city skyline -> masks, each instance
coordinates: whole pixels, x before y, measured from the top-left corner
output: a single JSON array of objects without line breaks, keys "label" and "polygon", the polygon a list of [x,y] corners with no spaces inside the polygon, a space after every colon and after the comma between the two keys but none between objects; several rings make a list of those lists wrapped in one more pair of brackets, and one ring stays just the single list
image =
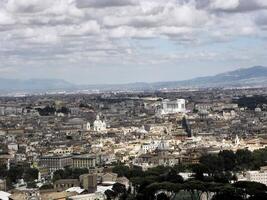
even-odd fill
[{"label": "city skyline", "polygon": [[266,24],[267,18],[267,3],[259,0],[234,0],[228,1],[218,0],[214,1],[204,0],[171,0],[165,1],[139,0],[135,1],[131,0],[70,0],[66,1],[56,0],[50,1],[30,0],[0,0],[0,68],[1,78],[29,79],[36,78],[51,78],[62,79],[77,84],[90,84],[169,81],[182,80],[203,76],[212,75],[245,67],[258,65],[267,66]]}]

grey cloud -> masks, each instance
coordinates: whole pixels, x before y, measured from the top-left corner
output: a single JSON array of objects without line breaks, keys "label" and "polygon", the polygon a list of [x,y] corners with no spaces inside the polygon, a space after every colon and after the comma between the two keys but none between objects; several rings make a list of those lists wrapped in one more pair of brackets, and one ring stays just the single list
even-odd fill
[{"label": "grey cloud", "polygon": [[[196,4],[196,7],[199,9],[208,9],[220,12],[227,12],[231,13],[238,12],[247,12],[265,9],[267,9],[267,3],[261,3],[265,1],[263,0],[195,0]],[[228,1],[229,3],[230,4],[236,2],[236,6],[232,7],[225,7],[224,4],[225,6]],[[212,6],[217,2],[217,7]],[[221,3],[221,7],[220,5]]]},{"label": "grey cloud", "polygon": [[97,8],[112,7],[127,6],[132,5],[136,5],[135,1],[133,0],[76,0],[76,4],[78,8],[84,8],[93,7]]}]

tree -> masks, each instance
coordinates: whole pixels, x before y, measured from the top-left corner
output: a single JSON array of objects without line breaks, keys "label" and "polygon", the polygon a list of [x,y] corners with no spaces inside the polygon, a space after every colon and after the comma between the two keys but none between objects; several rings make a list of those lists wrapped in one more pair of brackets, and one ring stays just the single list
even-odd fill
[{"label": "tree", "polygon": [[208,173],[208,169],[205,165],[201,164],[196,164],[192,166],[192,170],[195,174],[195,178],[198,180],[204,180],[204,173]]},{"label": "tree", "polygon": [[27,168],[24,172],[23,177],[26,182],[32,182],[37,179],[38,179],[38,176],[39,170],[35,168]]},{"label": "tree", "polygon": [[252,152],[247,149],[238,149],[235,154],[236,155],[236,159],[237,169],[240,170],[244,170],[249,169],[253,166],[251,164],[253,161]]},{"label": "tree", "polygon": [[169,200],[170,199],[166,194],[162,192],[163,193],[159,193],[156,197],[157,200]]},{"label": "tree", "polygon": [[15,182],[19,179],[21,179],[23,175],[24,169],[22,167],[16,166],[12,166],[9,170],[7,176],[10,180],[10,181],[14,183]]},{"label": "tree", "polygon": [[217,156],[218,155],[208,154],[207,155],[203,155],[200,159],[200,163],[207,167],[208,171],[209,174],[213,176],[215,172],[219,172],[223,170],[223,162],[222,158]]},{"label": "tree", "polygon": [[161,175],[160,176],[160,180],[163,181],[167,181],[173,183],[183,183],[184,181],[182,177],[183,176],[178,175],[176,171],[174,169],[170,169],[168,172]]},{"label": "tree", "polygon": [[37,188],[37,186],[35,182],[33,181],[29,182],[27,182],[27,188]]},{"label": "tree", "polygon": [[108,200],[115,199],[117,195],[113,190],[107,189],[109,190],[107,190],[104,192]]},{"label": "tree", "polygon": [[226,192],[222,192],[222,193],[215,194],[212,198],[211,200],[245,200],[241,197],[243,196],[238,195],[238,194]]},{"label": "tree", "polygon": [[182,186],[184,190],[188,191],[190,193],[191,197],[191,199],[198,198],[196,199],[200,200],[202,193],[206,192],[207,189],[205,185],[202,181],[195,180],[191,180],[186,182],[182,185]]},{"label": "tree", "polygon": [[124,185],[120,183],[115,183],[112,187],[112,189],[115,193],[120,194],[126,193],[126,189],[125,185]]},{"label": "tree", "polygon": [[62,169],[58,169],[60,170],[56,170],[53,174],[53,182],[57,181],[57,180],[65,178],[64,177],[64,170]]},{"label": "tree", "polygon": [[249,197],[248,200],[266,200],[267,198],[267,193],[261,192],[262,193],[258,193],[254,195]]},{"label": "tree", "polygon": [[6,167],[6,165],[0,165],[0,178],[4,178],[7,177],[8,173],[8,171]]},{"label": "tree", "polygon": [[43,190],[53,189],[54,188],[53,184],[45,184],[43,185],[38,189]]},{"label": "tree", "polygon": [[218,156],[222,159],[225,172],[226,171],[231,171],[235,168],[236,162],[236,157],[233,151],[231,150],[224,150],[220,152],[219,152]]},{"label": "tree", "polygon": [[113,166],[112,172],[115,173],[117,173],[119,177],[127,176],[129,174],[130,168],[127,166],[120,164],[118,166],[117,164],[114,168]]},{"label": "tree", "polygon": [[212,198],[212,200],[242,200],[245,199],[241,196],[243,196],[243,194],[242,190],[239,190],[235,188],[230,185],[226,184],[228,185],[222,185],[216,188],[215,190],[215,194]]},{"label": "tree", "polygon": [[246,194],[251,195],[255,195],[259,193],[262,193],[267,192],[267,186],[261,183],[248,181],[239,181],[235,183],[232,185],[236,188],[240,188],[244,190]]},{"label": "tree", "polygon": [[258,169],[262,166],[266,165],[267,155],[267,148],[265,147],[264,149],[260,149],[253,151],[252,155],[253,159],[253,163],[252,161],[253,165],[252,168],[254,169]]}]

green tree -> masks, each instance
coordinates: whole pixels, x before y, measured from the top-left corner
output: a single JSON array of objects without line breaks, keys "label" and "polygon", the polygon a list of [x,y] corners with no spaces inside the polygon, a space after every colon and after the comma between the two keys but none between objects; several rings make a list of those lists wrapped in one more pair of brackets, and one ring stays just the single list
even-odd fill
[{"label": "green tree", "polygon": [[223,170],[223,162],[222,158],[217,155],[211,154],[205,154],[207,155],[203,155],[200,159],[200,163],[207,167],[208,171],[209,174],[213,176],[215,172],[219,172]]},{"label": "green tree", "polygon": [[170,199],[166,194],[162,192],[163,193],[159,193],[156,197],[157,200],[169,200]]},{"label": "green tree", "polygon": [[246,170],[251,168],[252,167],[253,159],[252,152],[247,149],[238,149],[235,154],[236,156],[237,171],[238,170]]},{"label": "green tree", "polygon": [[26,182],[32,182],[37,179],[38,179],[38,176],[39,170],[35,168],[27,168],[24,172],[23,177]]},{"label": "green tree", "polygon": [[107,200],[111,200],[116,198],[117,196],[117,194],[112,190],[108,190],[110,189],[107,190],[104,192],[107,198]]},{"label": "green tree", "polygon": [[15,183],[17,180],[22,178],[23,176],[24,169],[22,167],[16,166],[12,166],[9,170],[7,174],[7,176],[11,182]]},{"label": "green tree", "polygon": [[236,158],[235,153],[231,150],[222,150],[224,151],[220,151],[218,155],[220,159],[221,158],[222,159],[225,172],[226,171],[231,171],[235,168],[236,164]]},{"label": "green tree", "polygon": [[236,188],[239,188],[243,190],[246,194],[251,195],[255,195],[259,193],[262,193],[267,192],[267,186],[261,183],[248,181],[239,181],[235,183],[232,185]]}]

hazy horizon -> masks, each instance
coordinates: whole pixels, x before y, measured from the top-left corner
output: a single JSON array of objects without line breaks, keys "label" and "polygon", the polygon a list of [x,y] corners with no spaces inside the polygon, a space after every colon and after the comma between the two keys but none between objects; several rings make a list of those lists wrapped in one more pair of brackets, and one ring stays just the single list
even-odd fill
[{"label": "hazy horizon", "polygon": [[114,84],[140,82],[152,82],[185,80],[197,77],[213,75],[220,73],[253,66],[267,66],[267,3],[260,0],[160,0],[82,0],[0,0],[0,77],[16,79],[62,79],[75,84]]}]

